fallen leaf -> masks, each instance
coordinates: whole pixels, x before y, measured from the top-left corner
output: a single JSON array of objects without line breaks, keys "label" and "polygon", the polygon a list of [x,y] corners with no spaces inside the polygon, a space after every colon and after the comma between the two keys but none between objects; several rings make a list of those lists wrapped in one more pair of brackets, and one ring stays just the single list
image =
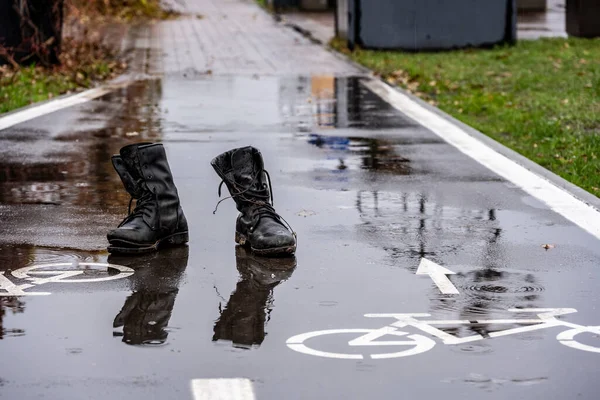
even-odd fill
[{"label": "fallen leaf", "polygon": [[302,210],[295,215],[297,215],[303,217],[311,216],[317,214],[313,211],[309,210]]}]

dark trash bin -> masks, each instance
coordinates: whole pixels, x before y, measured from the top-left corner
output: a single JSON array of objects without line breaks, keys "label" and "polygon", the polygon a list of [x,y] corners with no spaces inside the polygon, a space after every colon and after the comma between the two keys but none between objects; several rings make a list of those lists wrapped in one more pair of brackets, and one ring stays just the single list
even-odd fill
[{"label": "dark trash bin", "polygon": [[290,8],[294,8],[298,7],[300,3],[298,2],[301,0],[268,0],[268,4],[271,6],[276,10],[278,10]]},{"label": "dark trash bin", "polygon": [[600,0],[567,0],[566,5],[566,28],[567,32],[570,36],[590,38],[600,37]]},{"label": "dark trash bin", "polygon": [[336,1],[334,0],[267,0],[268,4],[276,10],[295,9],[299,9],[305,11],[324,11],[336,8],[335,7]]},{"label": "dark trash bin", "polygon": [[501,43],[514,43],[516,39],[516,0],[511,0],[348,0],[348,42],[350,49],[356,44],[364,48],[378,49],[419,50],[439,50],[470,47],[488,46]]}]

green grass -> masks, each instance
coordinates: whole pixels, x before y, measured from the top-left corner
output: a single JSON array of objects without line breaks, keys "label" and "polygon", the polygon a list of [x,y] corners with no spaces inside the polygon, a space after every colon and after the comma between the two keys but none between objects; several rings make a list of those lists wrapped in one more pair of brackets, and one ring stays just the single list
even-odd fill
[{"label": "green grass", "polygon": [[412,53],[357,50],[349,52],[341,41],[334,40],[331,45],[380,75],[389,82],[409,90],[448,113],[577,185],[596,195],[600,195],[600,40],[571,39],[543,39],[535,41],[520,41],[515,47],[503,46],[488,50],[466,50],[436,53]]},{"label": "green grass", "polygon": [[90,87],[95,81],[109,78],[114,72],[116,64],[103,61],[99,61],[82,67],[76,72],[67,72],[61,69],[48,69],[31,66],[14,71],[7,69],[0,69],[0,114],[15,109],[60,95],[77,89]]}]

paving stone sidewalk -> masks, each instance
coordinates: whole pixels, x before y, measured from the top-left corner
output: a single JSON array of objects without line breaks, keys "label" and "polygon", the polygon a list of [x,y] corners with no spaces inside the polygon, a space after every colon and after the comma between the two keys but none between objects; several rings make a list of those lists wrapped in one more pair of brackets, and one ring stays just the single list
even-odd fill
[{"label": "paving stone sidewalk", "polygon": [[261,8],[252,0],[178,0],[172,5],[186,15],[182,18],[158,23],[142,32],[136,40],[136,48],[147,49],[150,56],[145,62],[145,72],[152,74],[182,74],[186,76],[208,74],[265,75],[355,75],[361,73],[358,69],[324,47],[316,44],[301,34],[277,22],[271,15]]}]

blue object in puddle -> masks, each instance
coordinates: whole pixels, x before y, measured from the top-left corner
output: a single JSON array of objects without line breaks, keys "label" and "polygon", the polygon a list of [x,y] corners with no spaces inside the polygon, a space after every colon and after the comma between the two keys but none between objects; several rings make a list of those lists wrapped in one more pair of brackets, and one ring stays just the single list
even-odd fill
[{"label": "blue object in puddle", "polygon": [[350,139],[346,137],[330,136],[326,136],[313,133],[309,135],[308,143],[312,144],[318,147],[326,146],[330,148],[342,150],[346,150],[350,142]]}]

